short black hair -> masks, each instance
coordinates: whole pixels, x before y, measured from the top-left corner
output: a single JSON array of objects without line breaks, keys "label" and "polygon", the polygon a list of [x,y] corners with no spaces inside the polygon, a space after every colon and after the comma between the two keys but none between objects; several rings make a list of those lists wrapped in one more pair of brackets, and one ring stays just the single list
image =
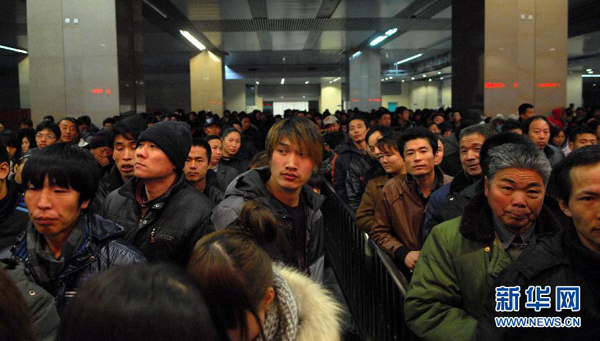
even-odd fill
[{"label": "short black hair", "polygon": [[389,150],[386,148],[390,147],[397,150],[398,146],[398,143],[402,135],[398,132],[394,132],[389,134],[384,135],[381,139],[377,141],[377,147],[380,149],[385,150]]},{"label": "short black hair", "polygon": [[204,137],[203,140],[207,142],[207,143],[211,141],[212,140],[217,139],[222,141],[222,138],[220,136],[216,135],[208,135]]},{"label": "short black hair", "polygon": [[111,117],[108,117],[104,119],[102,123],[103,126],[107,124],[107,123],[110,124],[114,124],[116,123],[115,119]]},{"label": "short black hair", "polygon": [[199,138],[194,138],[192,141],[192,147],[195,146],[201,147],[205,149],[206,151],[208,161],[210,162],[212,156],[211,149],[211,148],[208,142],[203,139]]},{"label": "short black hair", "polygon": [[57,125],[61,125],[59,124],[63,121],[69,121],[73,123],[77,128],[79,127],[79,123],[76,118],[70,117],[63,117],[65,118],[61,118],[57,123]]},{"label": "short black hair", "polygon": [[114,267],[96,276],[83,287],[65,311],[58,332],[58,340],[65,341],[92,340],[151,340],[158,341],[227,340],[224,330],[215,325],[208,307],[198,288],[183,270],[168,264],[142,264],[123,267]]},{"label": "short black hair", "polygon": [[528,103],[523,103],[518,107],[518,111],[519,115],[525,114],[526,113],[528,109],[533,108],[535,107],[532,104]]},{"label": "short black hair", "polygon": [[438,137],[434,134],[426,129],[422,127],[416,127],[407,130],[403,133],[398,141],[398,150],[404,159],[404,148],[407,142],[417,139],[427,139],[432,149],[434,156],[437,152],[438,148]]},{"label": "short black hair", "polygon": [[361,114],[356,114],[358,115],[355,115],[349,119],[348,119],[347,123],[348,127],[350,123],[351,122],[355,120],[362,120],[364,123],[367,129],[370,129],[370,124],[369,119],[365,116]]},{"label": "short black hair", "polygon": [[111,128],[109,136],[109,145],[112,149],[114,146],[114,141],[117,136],[121,135],[127,139],[137,141],[142,132],[147,129],[148,124],[146,120],[140,115],[133,115],[122,119],[115,125]]},{"label": "short black hair", "polygon": [[340,131],[336,131],[334,132],[327,132],[324,136],[324,143],[328,145],[331,149],[334,149],[342,143],[344,139],[344,134]]},{"label": "short black hair", "polygon": [[[228,128],[227,128],[223,131],[221,135],[222,139],[225,139],[230,133],[237,132],[240,136],[241,138],[241,132],[232,126]],[[239,124],[238,122],[237,124]]]},{"label": "short black hair", "polygon": [[548,124],[549,128],[553,125],[549,122],[549,120],[544,116],[538,115],[528,118],[523,124],[523,133],[524,135],[528,135],[530,126],[535,120],[543,120]]},{"label": "short black hair", "polygon": [[90,117],[86,115],[81,115],[83,116],[79,116],[77,119],[78,124],[82,124],[91,125],[91,119]]},{"label": "short black hair", "polygon": [[39,124],[38,125],[35,130],[35,134],[47,129],[51,131],[55,134],[57,139],[60,139],[61,135],[61,133],[60,129],[57,124],[52,121],[45,121],[47,120],[43,121]]},{"label": "short black hair", "polygon": [[596,137],[595,131],[592,128],[588,127],[577,127],[570,132],[569,137],[569,142],[575,143],[576,140],[578,135],[587,134],[591,134]]},{"label": "short black hair", "polygon": [[511,119],[509,119],[502,125],[501,130],[503,132],[509,132],[512,130],[517,129],[521,129],[522,131],[522,126],[521,122]]},{"label": "short black hair", "polygon": [[534,146],[533,142],[526,137],[526,136],[509,132],[504,132],[488,138],[487,138],[483,144],[480,151],[480,165],[482,169],[482,176],[486,176],[488,173],[488,169],[489,161],[488,154],[490,150],[501,145],[510,143],[519,145],[521,144],[525,145]]},{"label": "short black hair", "polygon": [[[381,132],[379,133],[383,136],[388,134],[392,132],[392,129],[389,127],[380,125],[376,125],[368,131],[366,136],[364,140],[368,141],[371,135],[376,132]],[[385,112],[388,113],[389,115],[389,112]]]},{"label": "short black hair", "polygon": [[31,119],[27,118],[21,118],[19,122],[21,124],[25,124],[30,127],[33,127],[33,121]]},{"label": "short black hair", "polygon": [[22,182],[24,186],[32,185],[36,188],[42,188],[46,177],[48,177],[51,184],[66,188],[71,188],[80,194],[79,203],[92,199],[97,189],[100,176],[100,170],[95,159],[90,152],[83,149],[75,145],[63,143],[56,143],[40,150],[32,154],[25,166],[22,172]]},{"label": "short black hair", "polygon": [[5,162],[9,162],[10,160],[8,152],[2,140],[0,140],[0,164]]},{"label": "short black hair", "polygon": [[553,192],[558,198],[566,203],[568,203],[572,190],[572,184],[570,172],[575,167],[591,165],[600,163],[600,145],[590,145],[576,150],[569,154],[569,156],[559,162],[554,168],[551,177],[552,177],[550,183],[553,184]]}]

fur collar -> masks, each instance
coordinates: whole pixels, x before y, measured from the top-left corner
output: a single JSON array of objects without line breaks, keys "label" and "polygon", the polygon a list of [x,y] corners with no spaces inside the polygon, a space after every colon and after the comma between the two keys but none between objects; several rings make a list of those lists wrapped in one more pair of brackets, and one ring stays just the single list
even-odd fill
[{"label": "fur collar", "polygon": [[[463,211],[462,217],[459,230],[462,236],[471,240],[486,243],[493,243],[495,236],[492,219],[492,212],[484,192],[480,192],[472,198]],[[535,234],[552,235],[561,230],[561,224],[549,207],[547,202],[553,200],[550,196],[546,196],[544,204],[540,213],[536,220]]]},{"label": "fur collar", "polygon": [[341,340],[341,322],[342,311],[340,306],[332,294],[321,285],[304,275],[290,268],[277,266],[276,271],[285,279],[289,286],[298,303],[300,325],[299,325],[297,341],[304,341],[323,340],[334,341]]}]

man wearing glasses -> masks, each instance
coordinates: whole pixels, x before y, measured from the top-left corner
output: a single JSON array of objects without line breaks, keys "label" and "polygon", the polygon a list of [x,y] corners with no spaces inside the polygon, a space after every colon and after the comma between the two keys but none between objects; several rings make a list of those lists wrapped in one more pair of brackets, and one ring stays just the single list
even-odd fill
[{"label": "man wearing glasses", "polygon": [[35,128],[35,139],[37,148],[31,148],[19,161],[18,168],[14,180],[19,184],[21,184],[21,174],[24,167],[26,163],[30,156],[38,150],[54,144],[59,141],[61,135],[61,131],[58,125],[51,121],[43,121]]}]

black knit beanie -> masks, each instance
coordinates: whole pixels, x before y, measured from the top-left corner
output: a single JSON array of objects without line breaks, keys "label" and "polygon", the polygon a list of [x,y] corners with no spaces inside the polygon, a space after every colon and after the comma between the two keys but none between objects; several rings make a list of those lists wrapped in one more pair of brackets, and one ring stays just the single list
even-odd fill
[{"label": "black knit beanie", "polygon": [[153,125],[141,133],[138,140],[138,144],[142,141],[149,141],[157,145],[168,157],[175,166],[177,170],[182,170],[184,166],[192,145],[192,135],[191,130],[188,124],[184,122],[174,121],[164,121]]}]

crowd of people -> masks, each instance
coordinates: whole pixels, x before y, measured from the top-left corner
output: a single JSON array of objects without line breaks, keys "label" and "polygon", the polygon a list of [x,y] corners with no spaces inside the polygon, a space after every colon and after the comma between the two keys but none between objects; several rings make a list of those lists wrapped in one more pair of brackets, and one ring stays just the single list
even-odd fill
[{"label": "crowd of people", "polygon": [[[226,111],[221,116],[208,112],[132,113],[106,118],[98,128],[88,116],[59,118],[48,116],[35,126],[30,119],[21,120],[18,132],[0,132],[0,333],[12,340],[123,340],[139,339],[274,340],[338,340],[353,334],[347,307],[325,256],[326,220],[320,209],[326,198],[320,194],[326,182],[332,182],[336,198],[355,214],[355,225],[391,257],[410,282],[405,303],[405,322],[418,337],[425,340],[509,339],[513,338],[598,340],[600,329],[600,108],[556,108],[550,117],[536,115],[532,104],[521,104],[514,115],[485,117],[478,111],[461,112],[447,109],[413,111],[401,106],[392,113],[384,108],[365,113],[358,110],[319,113],[287,110],[282,118],[257,110],[249,114]],[[515,311],[498,310],[498,287],[580,286],[581,304],[567,313],[557,309],[529,310],[530,296],[523,291]],[[498,328],[497,317],[580,316],[581,329]]]}]

